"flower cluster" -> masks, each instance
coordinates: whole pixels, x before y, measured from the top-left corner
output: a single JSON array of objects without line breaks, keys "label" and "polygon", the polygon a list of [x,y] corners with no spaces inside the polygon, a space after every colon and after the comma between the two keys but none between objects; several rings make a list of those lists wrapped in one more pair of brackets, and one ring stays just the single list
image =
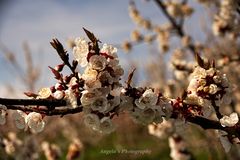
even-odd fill
[{"label": "flower cluster", "polygon": [[129,7],[129,14],[133,21],[138,25],[145,28],[145,29],[149,29],[148,30],[152,28],[152,24],[150,20],[148,20],[141,16],[134,3],[132,2]]},{"label": "flower cluster", "polygon": [[211,114],[212,108],[213,110],[212,105],[215,105],[220,106],[223,104],[228,104],[231,102],[230,93],[230,87],[226,74],[223,74],[218,70],[214,68],[205,69],[199,66],[197,66],[194,70],[194,71],[190,77],[190,81],[189,85],[187,89],[187,96],[184,101],[185,103],[190,105],[193,106],[198,106],[202,107],[202,111],[204,116],[208,116]]},{"label": "flower cluster", "polygon": [[[17,137],[16,133],[12,132],[9,132],[7,135],[7,137],[3,138],[0,139],[0,143],[4,149],[7,155],[14,155],[14,154],[18,148],[19,149],[21,146],[22,148],[23,142]],[[3,158],[5,157],[0,157]],[[3,156],[2,154],[1,156]]]},{"label": "flower cluster", "polygon": [[84,39],[78,38],[75,40],[76,45],[73,49],[73,53],[75,58],[82,67],[86,67],[83,74],[81,75],[81,79],[85,82],[81,92],[81,96],[79,99],[85,113],[84,118],[84,123],[92,128],[92,129],[107,133],[113,131],[114,127],[110,118],[111,112],[114,108],[120,104],[120,93],[121,87],[120,78],[124,72],[122,68],[119,64],[117,53],[117,49],[112,46],[104,43],[102,47],[99,51],[99,53],[96,52],[91,45],[91,43],[87,43]]},{"label": "flower cluster", "polygon": [[6,123],[7,107],[5,106],[0,104],[0,125],[2,125]]},{"label": "flower cluster", "polygon": [[153,135],[159,138],[165,138],[165,137],[170,135],[173,134],[174,131],[173,126],[171,122],[164,119],[163,118],[163,122],[158,124],[149,124],[148,126],[148,130],[149,134]]},{"label": "flower cluster", "polygon": [[[38,94],[26,94],[30,97],[38,99],[47,99],[66,100],[69,107],[74,109],[79,107],[83,107],[84,117],[84,122],[93,129],[101,132],[110,133],[114,128],[111,119],[114,112],[113,111],[120,103],[120,92],[121,88],[120,77],[125,73],[119,63],[116,48],[107,44],[103,44],[101,48],[99,48],[97,39],[93,40],[93,37],[89,37],[92,42],[89,42],[83,38],[76,38],[74,43],[73,52],[74,59],[71,66],[68,57],[69,55],[65,53],[64,49],[56,39],[51,43],[55,49],[58,48],[58,52],[64,63],[57,66],[55,68],[49,67],[58,81],[55,85],[49,88],[47,87],[39,90]],[[28,114],[24,112],[18,111],[15,117],[17,127],[22,129],[28,126],[35,132],[39,132],[43,129],[44,125],[41,114],[33,112]],[[68,66],[73,73],[69,75],[63,76],[62,71],[64,66]],[[83,74],[76,72],[77,64],[84,68]]]},{"label": "flower cluster", "polygon": [[193,8],[191,8],[188,4],[184,4],[174,1],[170,0],[172,1],[167,1],[165,4],[165,5],[167,9],[167,11],[171,16],[176,18],[177,17],[190,16],[193,12]]},{"label": "flower cluster", "polygon": [[17,127],[17,128],[22,129],[27,129],[29,127],[32,131],[36,133],[40,132],[44,129],[45,123],[43,120],[43,118],[41,114],[36,112],[32,112],[28,114],[25,113],[25,112],[18,110],[17,111],[13,113],[13,116],[15,123]]},{"label": "flower cluster", "polygon": [[238,6],[237,1],[233,0],[222,0],[221,3],[220,10],[218,14],[213,18],[215,18],[212,26],[213,32],[214,34],[219,36],[220,35],[224,35],[225,33],[234,32],[235,28],[236,30],[235,26],[239,26],[238,21],[236,21],[237,16],[235,15],[237,14],[236,11]]},{"label": "flower cluster", "polygon": [[142,92],[142,93],[139,97],[134,100],[134,106],[130,113],[135,121],[144,124],[148,124],[153,122],[157,123],[161,123],[163,120],[162,116],[166,116],[163,110],[166,105],[168,108],[167,104],[170,104],[166,101],[162,102],[163,101],[162,97],[159,97],[159,94],[158,94],[151,89],[141,90],[143,89],[139,88],[138,92]]}]

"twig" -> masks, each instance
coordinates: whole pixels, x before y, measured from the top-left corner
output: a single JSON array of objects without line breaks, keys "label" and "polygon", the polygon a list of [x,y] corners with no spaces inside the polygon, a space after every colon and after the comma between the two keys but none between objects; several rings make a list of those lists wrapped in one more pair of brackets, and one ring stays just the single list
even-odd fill
[{"label": "twig", "polygon": [[[184,37],[186,35],[183,30],[182,26],[184,25],[180,23],[180,24],[177,23],[175,19],[171,16],[169,14],[167,11],[165,6],[161,0],[154,0],[162,11],[163,13],[171,23],[176,30],[178,35],[181,37]],[[188,46],[188,47],[192,52],[193,55],[195,55],[196,49],[195,47],[191,42]]]},{"label": "twig", "polygon": [[219,106],[216,105],[215,100],[212,100],[211,103],[214,108],[215,111],[218,119],[221,119],[223,117],[219,110]]}]

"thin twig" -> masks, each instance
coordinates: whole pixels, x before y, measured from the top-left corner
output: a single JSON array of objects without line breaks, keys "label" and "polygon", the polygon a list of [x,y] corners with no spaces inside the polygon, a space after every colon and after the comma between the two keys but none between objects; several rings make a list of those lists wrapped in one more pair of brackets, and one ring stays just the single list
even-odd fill
[{"label": "thin twig", "polygon": [[217,118],[220,119],[224,116],[220,113],[219,108],[220,107],[216,105],[215,100],[212,100],[211,103],[214,108],[214,109],[216,113]]},{"label": "thin twig", "polygon": [[[174,18],[170,15],[169,14],[167,11],[165,6],[161,0],[154,0],[157,4],[163,13],[167,18],[176,30],[178,35],[181,37],[184,37],[186,35],[184,31],[182,26],[184,25],[182,24],[178,24]],[[196,49],[195,47],[191,42],[188,46],[188,48],[192,51],[193,55],[195,55]]]}]

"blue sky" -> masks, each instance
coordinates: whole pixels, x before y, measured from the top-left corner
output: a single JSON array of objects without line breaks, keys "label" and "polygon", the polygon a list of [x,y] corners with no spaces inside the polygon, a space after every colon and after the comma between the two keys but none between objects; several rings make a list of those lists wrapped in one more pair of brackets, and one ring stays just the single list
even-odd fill
[{"label": "blue sky", "polygon": [[[67,38],[72,37],[84,36],[84,32],[82,31],[82,27],[85,27],[95,33],[97,37],[99,37],[102,42],[106,42],[112,44],[119,44],[128,38],[131,31],[135,28],[135,24],[132,23],[128,15],[128,6],[129,0],[66,0],[43,0],[39,1],[29,0],[12,0],[10,4],[5,8],[0,27],[0,41],[13,51],[17,56],[19,60],[23,59],[22,43],[25,41],[29,43],[30,48],[34,54],[34,60],[39,62],[41,59],[42,68],[44,75],[41,85],[48,84],[48,82],[53,81],[49,77],[50,72],[47,67],[49,64],[53,66],[59,62],[58,58],[49,44],[50,40],[55,37],[65,44]],[[164,21],[160,11],[153,2],[146,3],[144,0],[138,0],[137,6],[142,12],[143,16],[153,19],[156,22],[160,22]],[[140,45],[135,48],[131,54],[125,54],[120,50],[119,52],[122,64],[126,66],[129,62],[131,60],[135,59],[136,61],[143,62],[149,51],[145,45]],[[0,53],[0,71],[2,76],[0,78],[0,84],[3,85],[11,79],[11,83],[14,83],[16,75],[12,69],[7,66]],[[199,31],[200,20],[199,17],[204,11],[202,7],[197,7],[196,13],[186,24],[191,23],[194,21],[195,27],[186,28],[189,32],[193,34],[195,39],[203,39]]]}]

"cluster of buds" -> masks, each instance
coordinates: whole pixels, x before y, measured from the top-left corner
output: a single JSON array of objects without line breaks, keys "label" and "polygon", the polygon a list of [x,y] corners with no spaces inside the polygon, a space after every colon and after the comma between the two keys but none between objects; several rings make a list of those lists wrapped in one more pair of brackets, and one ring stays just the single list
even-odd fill
[{"label": "cluster of buds", "polygon": [[155,30],[157,34],[157,38],[159,46],[160,51],[165,52],[167,52],[169,49],[170,32],[171,27],[156,27]]},{"label": "cluster of buds", "polygon": [[134,22],[139,26],[144,28],[148,30],[150,30],[153,26],[150,20],[146,19],[145,18],[141,16],[134,3],[133,1],[131,4],[130,2],[129,9],[129,15]]},{"label": "cluster of buds", "polygon": [[229,33],[234,32],[235,28],[236,30],[235,26],[238,26],[238,21],[236,20],[237,16],[237,12],[238,2],[234,0],[222,0],[221,3],[219,13],[213,18],[215,18],[212,26],[213,33],[218,36],[224,35],[225,33]]},{"label": "cluster of buds", "polygon": [[169,14],[170,15],[175,18],[187,16],[191,16],[191,15],[193,12],[193,8],[191,7],[187,4],[183,4],[176,1],[170,0],[172,1],[168,1],[164,4],[166,8],[166,9]]}]

